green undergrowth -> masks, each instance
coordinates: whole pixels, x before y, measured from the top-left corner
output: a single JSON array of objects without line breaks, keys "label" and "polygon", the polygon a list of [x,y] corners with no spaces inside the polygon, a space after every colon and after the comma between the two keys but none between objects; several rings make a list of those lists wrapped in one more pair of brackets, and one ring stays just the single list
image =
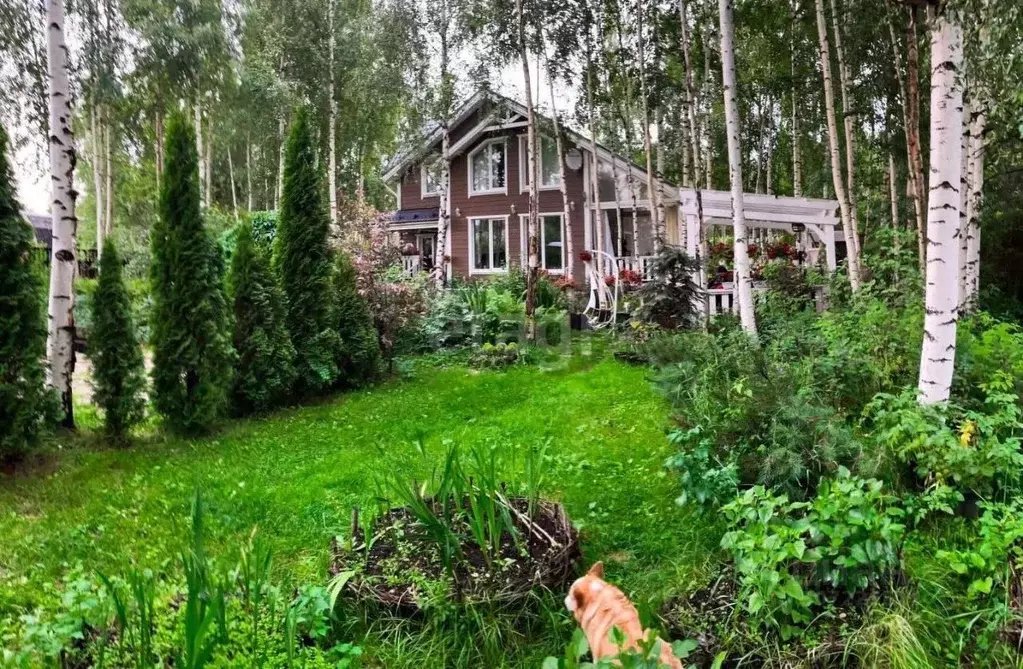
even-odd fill
[{"label": "green undergrowth", "polygon": [[[16,634],[29,615],[42,620],[59,609],[71,582],[78,579],[96,581],[99,574],[128,574],[131,567],[171,573],[189,536],[190,510],[197,489],[203,491],[208,552],[229,562],[254,531],[273,556],[273,579],[285,591],[308,585],[326,585],[330,538],[347,533],[353,505],[372,505],[381,480],[396,471],[424,478],[452,442],[465,449],[497,445],[525,450],[549,439],[548,495],[561,500],[581,530],[584,561],[606,560],[611,578],[634,596],[642,609],[653,611],[674,592],[706,577],[721,530],[712,518],[695,522],[699,513],[676,506],[677,485],[661,467],[672,448],[663,435],[669,423],[667,406],[650,387],[644,370],[605,360],[574,356],[568,364],[513,366],[504,371],[473,371],[460,366],[457,359],[414,362],[403,367],[407,377],[313,405],[231,423],[210,439],[182,440],[151,429],[130,450],[105,446],[91,435],[56,440],[29,467],[0,483],[0,634]],[[365,648],[364,666],[535,666],[570,637],[573,624],[555,592],[526,611],[502,614],[447,610],[425,621],[392,621],[381,613],[341,609],[338,629]]]}]

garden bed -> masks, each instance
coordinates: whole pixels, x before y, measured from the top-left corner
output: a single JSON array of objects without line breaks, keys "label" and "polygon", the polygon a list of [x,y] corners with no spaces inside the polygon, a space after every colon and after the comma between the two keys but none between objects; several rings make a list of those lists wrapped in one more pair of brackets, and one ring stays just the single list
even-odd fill
[{"label": "garden bed", "polygon": [[[344,547],[335,539],[331,545],[331,575],[347,574],[343,592],[361,602],[373,603],[404,613],[414,613],[422,608],[423,598],[440,595],[466,603],[510,603],[526,598],[536,589],[563,589],[574,576],[574,565],[580,555],[577,535],[561,504],[543,500],[537,502],[530,520],[528,499],[514,498],[507,501],[517,537],[503,533],[497,552],[490,556],[473,540],[468,527],[463,528],[460,556],[453,559],[450,572],[444,567],[440,547],[407,507],[390,509],[372,523],[373,536],[367,549],[365,532],[360,528],[353,530],[353,548]],[[358,525],[356,514],[353,518],[353,529]]]}]

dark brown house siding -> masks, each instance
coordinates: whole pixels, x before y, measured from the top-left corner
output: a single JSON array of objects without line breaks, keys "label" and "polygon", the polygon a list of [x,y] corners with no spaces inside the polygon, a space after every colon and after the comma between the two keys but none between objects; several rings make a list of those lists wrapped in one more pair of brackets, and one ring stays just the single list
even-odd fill
[{"label": "dark brown house siding", "polygon": [[[451,169],[451,248],[452,271],[455,276],[470,277],[469,219],[475,217],[508,216],[508,255],[511,269],[520,267],[521,242],[520,215],[528,213],[528,192],[521,192],[520,151],[520,136],[524,136],[525,128],[519,128],[496,133],[489,133],[453,159]],[[475,195],[470,197],[468,193],[468,156],[480,143],[496,137],[503,137],[507,143],[506,183],[507,194]],[[578,254],[584,247],[584,177],[581,169],[577,171],[567,170],[566,179],[569,200],[574,203],[571,215],[573,245],[575,256],[574,278],[577,286],[583,285],[585,276],[583,264],[578,260]],[[410,167],[401,178],[401,206],[402,210],[437,207],[440,203],[439,197],[421,197],[421,170],[418,162]],[[543,214],[561,214],[564,208],[560,189],[539,191],[539,211]],[[481,117],[477,112],[452,131],[453,143],[478,124]],[[414,235],[403,236],[403,239],[414,239]]]}]

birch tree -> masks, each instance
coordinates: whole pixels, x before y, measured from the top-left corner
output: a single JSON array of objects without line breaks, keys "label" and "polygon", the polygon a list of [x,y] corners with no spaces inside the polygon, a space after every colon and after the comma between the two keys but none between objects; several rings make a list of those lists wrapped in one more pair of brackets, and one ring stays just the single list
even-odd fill
[{"label": "birch tree", "polygon": [[823,80],[829,144],[834,189],[839,202],[843,231],[847,250],[848,278],[853,292],[859,291],[860,283],[860,269],[855,238],[855,222],[846,185],[843,179],[841,153],[838,136],[829,42],[823,0],[815,0],[819,45],[820,62]]},{"label": "birch tree", "polygon": [[77,221],[75,209],[74,171],[76,156],[72,125],[73,112],[68,70],[68,51],[65,40],[63,0],[47,0],[46,7],[48,76],[49,80],[49,158],[51,185],[52,254],[50,266],[47,354],[49,384],[59,392],[64,426],[74,428],[72,385],[75,362],[74,342],[76,329],[74,312],[75,300],[73,285],[77,270]]},{"label": "birch tree", "polygon": [[333,235],[338,236],[338,217],[336,144],[337,104],[334,87],[335,79],[335,0],[328,0],[328,51],[329,55],[328,80],[329,113],[328,124],[328,173],[329,211],[332,230]]},{"label": "birch tree", "polygon": [[749,256],[747,250],[746,228],[743,195],[741,135],[741,127],[736,96],[736,76],[734,46],[733,0],[718,0],[722,70],[722,78],[727,136],[733,224],[735,277],[738,296],[739,315],[743,329],[754,338],[758,335],[753,303]]},{"label": "birch tree", "polygon": [[938,8],[930,29],[931,47],[930,181],[928,210],[924,334],[921,356],[919,382],[919,402],[926,405],[948,401],[954,366],[957,317],[957,233],[960,207],[959,184],[962,158],[961,139],[963,110],[961,77],[963,53],[961,28],[947,7]]}]

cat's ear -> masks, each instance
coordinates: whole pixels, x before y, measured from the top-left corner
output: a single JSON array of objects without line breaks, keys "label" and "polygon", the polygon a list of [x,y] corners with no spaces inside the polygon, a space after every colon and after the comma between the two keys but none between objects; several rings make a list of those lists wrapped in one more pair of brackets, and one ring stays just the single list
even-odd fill
[{"label": "cat's ear", "polygon": [[593,564],[586,575],[598,578],[603,579],[604,575],[604,566],[601,560]]}]

